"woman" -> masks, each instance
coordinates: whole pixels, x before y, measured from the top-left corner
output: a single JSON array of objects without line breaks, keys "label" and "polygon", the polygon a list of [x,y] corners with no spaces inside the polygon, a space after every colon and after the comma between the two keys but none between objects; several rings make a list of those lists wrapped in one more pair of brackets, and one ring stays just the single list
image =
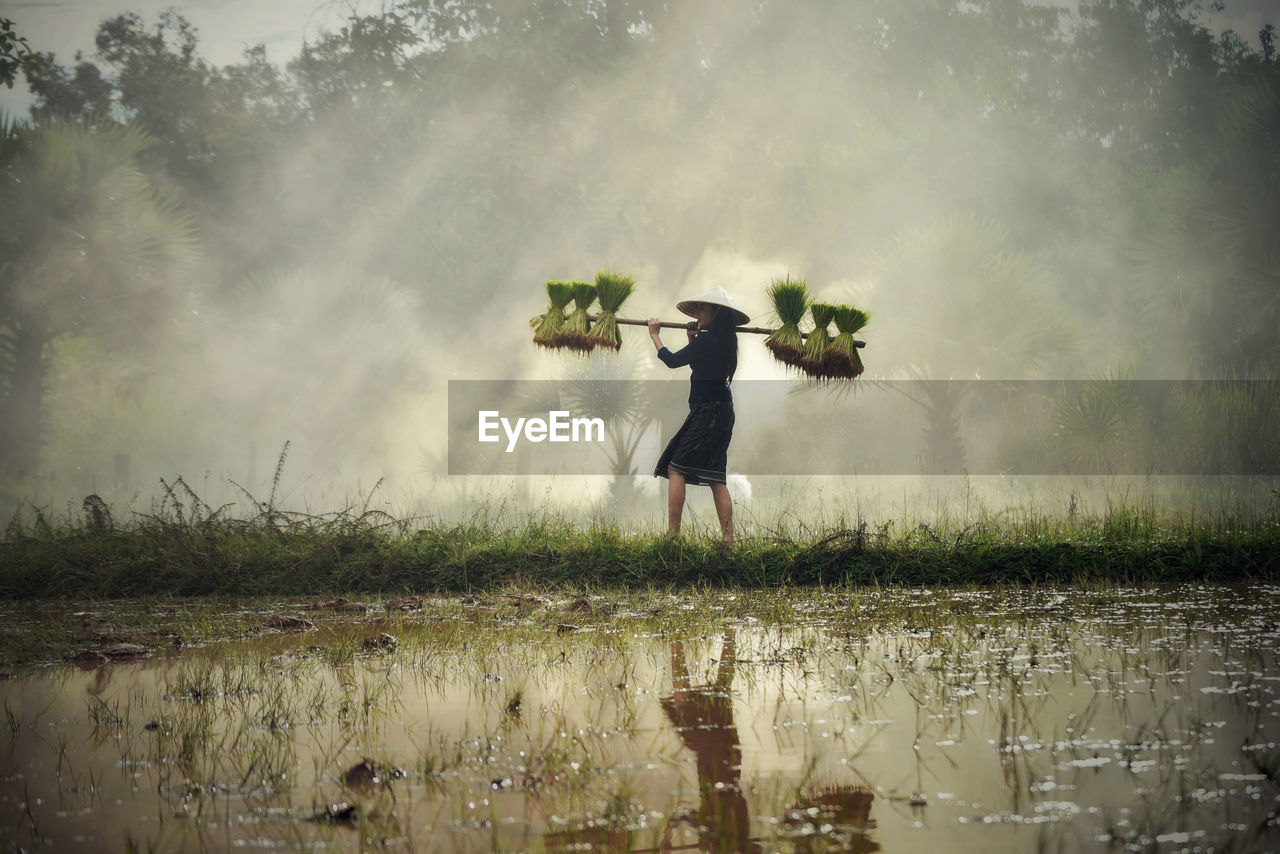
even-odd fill
[{"label": "woman", "polygon": [[726,484],[727,451],[734,423],[734,413],[730,386],[737,364],[737,328],[750,320],[723,288],[718,287],[677,304],[677,309],[697,320],[688,326],[688,345],[674,354],[665,347],[660,336],[658,318],[648,318],[648,328],[659,358],[670,368],[691,366],[690,413],[657,462],[654,475],[669,478],[668,505],[668,526],[671,537],[679,534],[687,484],[708,484],[711,489],[724,543],[733,544],[732,507]]}]

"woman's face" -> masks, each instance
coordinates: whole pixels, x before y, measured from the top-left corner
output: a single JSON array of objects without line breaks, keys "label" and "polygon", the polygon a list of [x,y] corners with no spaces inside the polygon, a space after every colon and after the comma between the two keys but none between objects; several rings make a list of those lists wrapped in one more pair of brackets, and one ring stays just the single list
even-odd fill
[{"label": "woman's face", "polygon": [[700,303],[695,307],[696,317],[700,326],[706,326],[710,325],[716,314],[717,306],[705,303]]}]

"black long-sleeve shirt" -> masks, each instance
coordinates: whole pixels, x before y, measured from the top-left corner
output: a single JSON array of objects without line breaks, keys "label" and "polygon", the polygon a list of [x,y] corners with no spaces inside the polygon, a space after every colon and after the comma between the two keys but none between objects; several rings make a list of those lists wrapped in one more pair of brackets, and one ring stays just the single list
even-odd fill
[{"label": "black long-sleeve shirt", "polygon": [[670,368],[676,368],[688,365],[692,368],[691,375],[689,404],[732,399],[728,378],[733,338],[725,338],[718,341],[704,331],[697,335],[682,349],[674,353],[664,346],[657,353],[660,360]]}]

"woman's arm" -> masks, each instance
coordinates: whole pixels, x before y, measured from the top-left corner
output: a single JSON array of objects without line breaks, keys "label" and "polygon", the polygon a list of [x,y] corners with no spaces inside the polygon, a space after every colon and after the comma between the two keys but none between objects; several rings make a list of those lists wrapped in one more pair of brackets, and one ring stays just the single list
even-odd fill
[{"label": "woman's arm", "polygon": [[[647,320],[647,324],[650,334],[651,340],[654,344],[656,350],[661,351],[665,346],[662,341],[660,335],[660,325],[661,321],[655,317],[651,317]],[[698,322],[694,320],[686,324],[687,341],[692,342],[694,339],[698,329]]]},{"label": "woman's arm", "polygon": [[655,317],[650,317],[647,322],[647,326],[650,334],[651,339],[657,351],[661,351],[664,347],[660,334],[660,325],[661,321]]},{"label": "woman's arm", "polygon": [[664,364],[671,368],[676,368],[689,365],[703,357],[709,347],[713,346],[709,336],[701,335],[692,338],[686,346],[678,351],[673,352],[663,346],[655,333],[655,344],[659,346],[658,357]]}]

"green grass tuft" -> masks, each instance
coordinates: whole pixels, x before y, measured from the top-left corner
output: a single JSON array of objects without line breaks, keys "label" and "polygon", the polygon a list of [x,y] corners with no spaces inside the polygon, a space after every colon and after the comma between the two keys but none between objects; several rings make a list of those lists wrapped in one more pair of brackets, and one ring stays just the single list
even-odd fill
[{"label": "green grass tuft", "polygon": [[612,525],[577,526],[553,517],[503,527],[483,520],[457,524],[390,517],[381,512],[356,509],[325,515],[302,514],[265,506],[253,519],[227,519],[218,512],[168,507],[124,525],[101,527],[83,523],[13,523],[0,543],[0,597],[15,599],[286,595],[475,591],[514,585],[549,587],[745,586],[762,587],[840,583],[995,584],[1273,579],[1280,577],[1280,527],[1272,520],[1234,520],[1220,524],[1161,524],[1140,515],[1117,513],[1084,527],[1036,524],[972,525],[958,532],[922,525],[895,536],[858,527],[744,539],[726,551],[711,540],[667,538],[657,533],[627,533]]}]

